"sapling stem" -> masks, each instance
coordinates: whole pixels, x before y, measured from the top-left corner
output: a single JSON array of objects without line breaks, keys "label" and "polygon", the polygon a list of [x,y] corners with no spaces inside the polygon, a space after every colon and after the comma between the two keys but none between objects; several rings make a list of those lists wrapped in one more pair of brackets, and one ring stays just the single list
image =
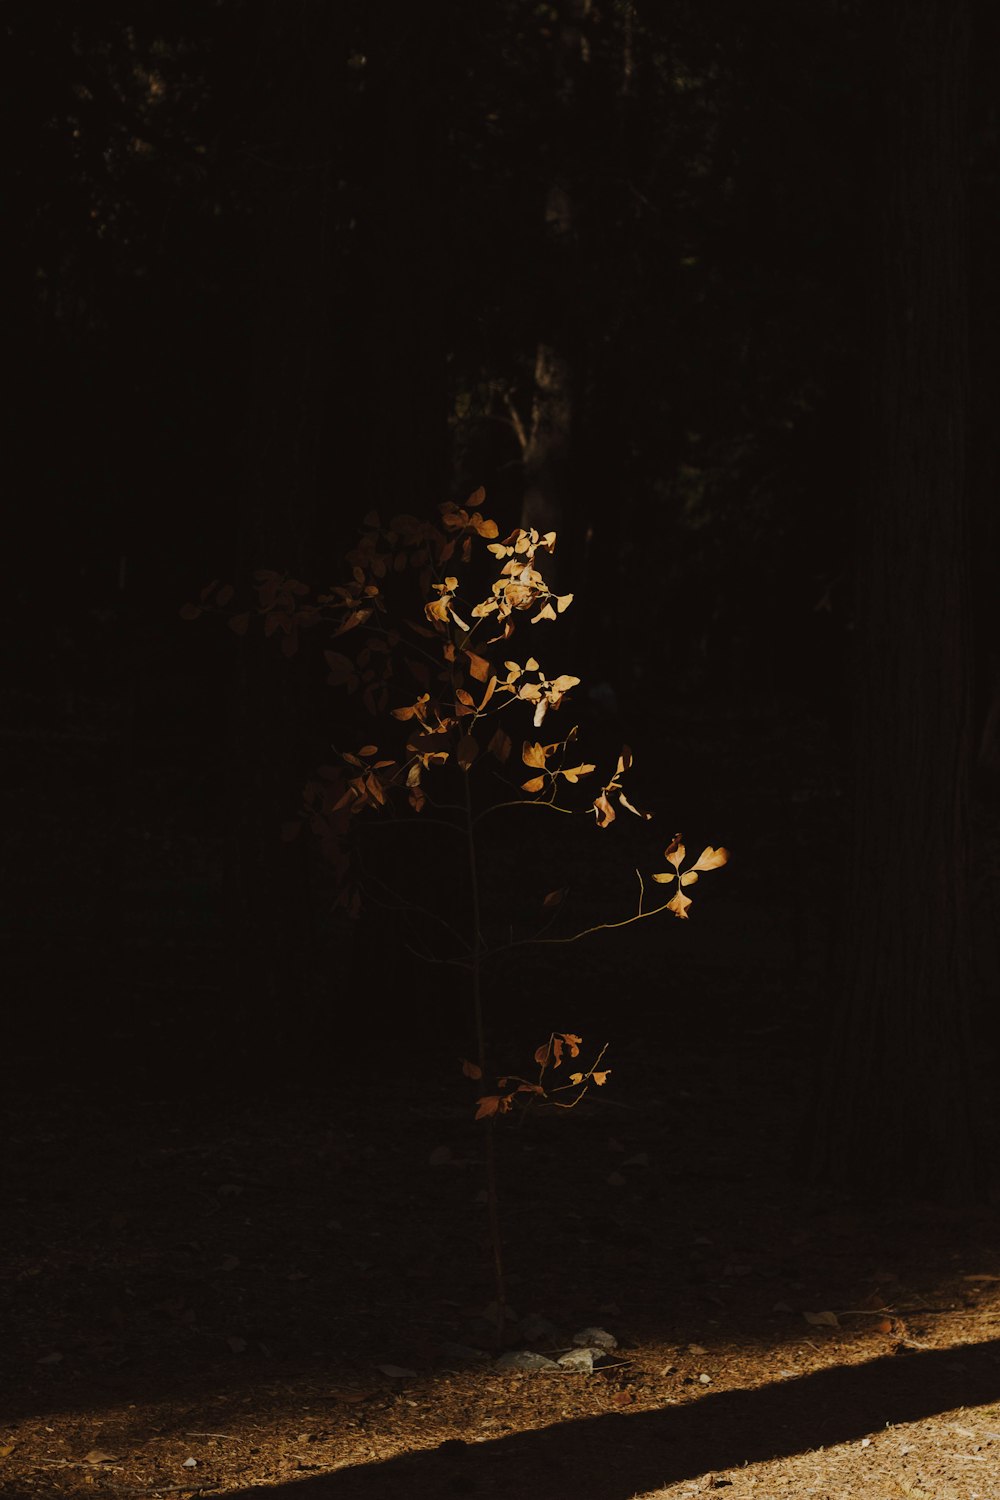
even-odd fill
[{"label": "sapling stem", "polygon": [[[470,778],[467,770],[464,775],[464,795],[472,921],[471,983],[477,1038],[477,1059],[481,1077],[486,1078],[486,1050],[481,977],[482,935],[475,825]],[[497,1349],[501,1347],[505,1327],[506,1299],[498,1200],[494,1119],[486,1119],[486,1165],[488,1218],[496,1288],[496,1322],[495,1337]]]}]

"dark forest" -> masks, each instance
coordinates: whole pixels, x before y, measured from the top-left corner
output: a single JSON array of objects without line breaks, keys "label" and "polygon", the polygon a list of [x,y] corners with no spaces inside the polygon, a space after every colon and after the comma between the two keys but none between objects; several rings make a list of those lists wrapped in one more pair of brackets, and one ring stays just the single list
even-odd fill
[{"label": "dark forest", "polygon": [[0,1494],[402,1496],[677,1497],[703,1491],[992,1499],[1000,1421],[997,1074],[1000,1057],[1000,425],[998,20],[982,0],[556,0],[337,0],[213,0],[200,6],[10,6],[9,427],[12,584],[4,669],[5,1281],[9,1291],[0,1434]]}]

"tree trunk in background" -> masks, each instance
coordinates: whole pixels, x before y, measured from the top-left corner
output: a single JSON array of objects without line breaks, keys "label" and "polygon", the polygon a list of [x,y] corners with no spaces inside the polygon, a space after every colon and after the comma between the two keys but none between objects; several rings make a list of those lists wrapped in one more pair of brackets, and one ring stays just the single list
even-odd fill
[{"label": "tree trunk in background", "polygon": [[855,822],[842,932],[842,966],[818,1107],[811,1166],[820,1178],[876,1193],[969,1194],[977,1183],[975,1090],[970,1059],[967,884],[971,681],[965,465],[967,383],[966,148],[967,14],[963,0],[897,0],[888,49],[884,172],[878,197],[882,215],[877,375],[872,461],[859,538],[856,686]]},{"label": "tree trunk in background", "polygon": [[553,40],[553,74],[555,98],[549,182],[544,207],[547,260],[539,297],[541,330],[535,358],[531,415],[523,458],[525,484],[521,525],[560,533],[561,547],[547,570],[551,579],[567,575],[568,518],[571,512],[571,463],[574,410],[579,373],[577,367],[582,309],[575,304],[570,271],[577,233],[572,171],[581,169],[576,140],[580,88],[589,56],[585,27],[591,12],[590,0],[564,0]]},{"label": "tree trunk in background", "polygon": [[[256,326],[244,449],[246,501],[240,516],[239,583],[246,589],[256,569],[271,569],[321,584],[333,570],[324,543],[329,537],[329,452],[333,406],[331,309],[334,269],[331,241],[334,100],[333,73],[346,71],[347,47],[327,6],[311,0],[289,11],[270,5],[259,16],[259,77],[254,95],[264,101],[259,119],[253,122],[247,158],[257,243],[257,269],[249,287],[249,313]],[[268,1050],[248,1023],[250,1054],[274,1065],[285,1040],[290,1063],[301,1031],[303,999],[314,978],[306,840],[281,842],[281,820],[294,817],[309,760],[310,695],[300,660],[282,658],[277,639],[263,640],[255,627],[243,640],[234,700],[228,885],[234,991],[246,1022],[267,1030],[275,1046]]]},{"label": "tree trunk in background", "polygon": [[450,465],[447,368],[447,257],[457,252],[446,234],[447,70],[452,53],[447,6],[424,8],[395,2],[374,7],[366,18],[368,55],[365,70],[367,107],[360,126],[370,141],[370,193],[362,202],[363,223],[358,227],[366,257],[360,276],[370,324],[354,376],[363,383],[367,408],[366,433],[375,435],[361,469],[366,493],[357,506],[358,520],[369,506],[381,508],[387,517],[400,510],[430,516],[449,495]]}]

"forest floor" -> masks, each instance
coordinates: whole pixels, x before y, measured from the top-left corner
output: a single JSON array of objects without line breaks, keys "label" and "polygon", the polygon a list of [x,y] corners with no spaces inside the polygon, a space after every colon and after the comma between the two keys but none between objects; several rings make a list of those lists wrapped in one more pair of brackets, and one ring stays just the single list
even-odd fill
[{"label": "forest floor", "polygon": [[[515,1068],[555,1025],[582,1033],[587,1060],[608,1040],[611,1077],[576,1109],[501,1120],[496,1133],[509,1305],[505,1347],[558,1360],[577,1344],[607,1345],[590,1370],[508,1371],[496,1363],[482,1127],[472,1117],[476,1087],[458,1069],[466,1032],[427,980],[355,964],[330,1026],[276,1007],[274,1067],[246,1069],[239,1016],[210,1016],[221,963],[198,864],[169,782],[172,769],[152,766],[134,799],[144,813],[122,837],[113,952],[80,902],[101,823],[98,775],[91,819],[85,777],[62,780],[33,744],[25,767],[53,824],[50,864],[31,854],[38,821],[11,795],[9,826],[24,833],[9,892],[19,914],[4,941],[18,1027],[5,1110],[2,1276],[10,1289],[0,1350],[0,1494],[11,1499],[190,1495],[360,1500],[529,1494],[541,1500],[670,1500],[717,1491],[738,1500],[1000,1500],[1000,1193],[966,1213],[892,1199],[866,1207],[796,1180],[795,1149],[823,1035],[820,982],[833,931],[828,895],[805,880],[814,848],[833,845],[840,805],[815,782],[799,788],[791,771],[804,757],[785,727],[781,753],[759,746],[750,789],[728,790],[731,771],[671,738],[687,816],[739,857],[699,885],[691,920],[603,935],[494,977],[503,1002],[490,1021],[505,1068]],[[579,849],[570,858],[583,919],[607,914],[608,873]],[[502,885],[550,884],[518,842],[498,857]],[[746,732],[731,737],[733,766],[748,762]],[[354,1007],[355,1028],[338,1043],[338,1024]],[[266,1053],[266,1029],[248,1050]]]},{"label": "forest floor", "polygon": [[587,1328],[614,1338],[591,1372],[504,1372],[494,1359],[481,1126],[474,1125],[461,1077],[393,1079],[385,1090],[342,1086],[330,1099],[139,1102],[66,1095],[45,1105],[19,1101],[6,1124],[11,1166],[4,1197],[11,1296],[0,1360],[5,1397],[0,1435],[0,1493],[7,1497],[219,1495],[345,1500],[532,1494],[543,1500],[678,1498],[718,1490],[737,1500],[790,1496],[834,1500],[1000,1500],[1000,1213],[995,1205],[961,1217],[923,1205],[861,1210],[830,1194],[804,1193],[790,1181],[788,1068],[774,1011],[750,1015],[734,1046],[672,1056],[651,1088],[639,1041],[621,1046],[606,1090],[572,1112],[505,1122],[497,1140],[510,1293],[507,1347],[560,1358]]}]

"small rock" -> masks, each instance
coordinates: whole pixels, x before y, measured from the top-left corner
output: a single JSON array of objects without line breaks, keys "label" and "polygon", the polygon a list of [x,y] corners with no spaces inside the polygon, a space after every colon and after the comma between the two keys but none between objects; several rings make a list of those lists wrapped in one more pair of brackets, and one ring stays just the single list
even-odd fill
[{"label": "small rock", "polygon": [[595,1346],[603,1350],[615,1350],[618,1346],[618,1342],[614,1335],[601,1327],[586,1327],[573,1335],[572,1343],[577,1346]]},{"label": "small rock", "polygon": [[198,1465],[197,1460],[193,1457],[189,1457],[184,1461],[182,1466],[186,1469],[195,1469]]},{"label": "small rock", "polygon": [[561,1357],[557,1362],[560,1367],[566,1370],[584,1373],[593,1373],[595,1355],[600,1358],[603,1350],[588,1347],[571,1350]]},{"label": "small rock", "polygon": [[501,1371],[558,1372],[560,1366],[551,1359],[532,1351],[520,1350],[504,1353],[494,1363],[494,1368]]},{"label": "small rock", "polygon": [[414,1370],[407,1367],[403,1367],[393,1364],[380,1364],[376,1367],[380,1372],[393,1379],[414,1378],[418,1373]]}]

